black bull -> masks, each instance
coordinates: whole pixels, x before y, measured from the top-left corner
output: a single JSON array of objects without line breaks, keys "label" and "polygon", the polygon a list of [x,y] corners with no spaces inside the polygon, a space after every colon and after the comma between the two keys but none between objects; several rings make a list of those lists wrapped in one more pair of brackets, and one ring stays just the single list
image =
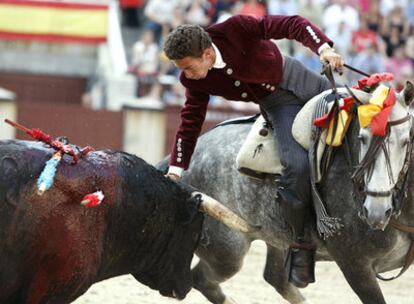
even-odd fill
[{"label": "black bull", "polygon": [[[0,141],[0,303],[68,303],[80,296],[95,282],[119,275],[130,273],[139,281],[159,291],[164,295],[183,298],[192,286],[190,263],[201,232],[202,216],[194,206],[191,192],[164,178],[160,172],[137,157],[121,152],[102,151],[92,152],[75,165],[66,160],[62,161],[58,168],[53,187],[41,196],[37,194],[36,180],[53,151],[39,143],[20,141]],[[105,197],[100,207],[87,208],[80,205],[83,196],[102,189]]]}]

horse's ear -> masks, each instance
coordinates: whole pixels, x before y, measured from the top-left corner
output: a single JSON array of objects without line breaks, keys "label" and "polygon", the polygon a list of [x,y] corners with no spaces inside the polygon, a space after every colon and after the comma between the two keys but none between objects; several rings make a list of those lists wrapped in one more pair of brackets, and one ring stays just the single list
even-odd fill
[{"label": "horse's ear", "polygon": [[405,103],[408,106],[413,102],[414,98],[414,85],[412,82],[408,81],[407,81],[403,91],[403,95]]},{"label": "horse's ear", "polygon": [[364,104],[367,104],[371,98],[372,96],[372,94],[357,89],[351,88],[352,93],[353,93],[358,100],[359,101]]}]

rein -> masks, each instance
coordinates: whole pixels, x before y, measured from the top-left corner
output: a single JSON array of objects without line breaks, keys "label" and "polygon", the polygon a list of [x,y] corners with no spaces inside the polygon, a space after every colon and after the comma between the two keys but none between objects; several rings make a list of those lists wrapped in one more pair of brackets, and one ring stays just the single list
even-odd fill
[{"label": "rein", "polygon": [[377,278],[383,281],[391,281],[398,278],[404,273],[406,272],[413,262],[414,260],[414,227],[409,226],[398,223],[394,218],[392,218],[389,223],[394,229],[410,234],[411,240],[410,248],[409,248],[404,265],[401,269],[399,273],[393,277],[387,278],[384,277],[379,274],[375,274]]},{"label": "rein", "polygon": [[[383,277],[379,274],[375,274],[377,278],[383,281],[390,281],[398,278],[404,273],[405,273],[414,261],[414,227],[406,225],[399,223],[394,217],[390,219],[389,224],[395,229],[410,234],[411,242],[410,247],[407,253],[405,262],[399,273],[395,276],[388,278]],[[404,164],[402,169],[400,172],[395,188],[401,192],[401,196],[397,202],[399,204],[398,208],[400,212],[402,206],[402,200],[408,196],[408,191],[409,167],[411,158],[414,139],[414,133],[413,126],[411,130],[410,137],[409,146],[407,147],[407,151]]]}]

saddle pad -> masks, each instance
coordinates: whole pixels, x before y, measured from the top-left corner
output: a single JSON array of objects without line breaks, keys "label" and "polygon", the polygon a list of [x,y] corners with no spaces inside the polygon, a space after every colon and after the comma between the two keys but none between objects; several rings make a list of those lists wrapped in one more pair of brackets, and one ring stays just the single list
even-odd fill
[{"label": "saddle pad", "polygon": [[[282,174],[283,165],[280,162],[278,144],[272,133],[272,129],[268,128],[268,133],[265,137],[259,134],[265,122],[264,118],[260,115],[252,126],[236,158],[237,167],[240,172],[256,178],[253,174],[249,174],[250,171],[271,174]],[[297,142],[303,146],[307,151],[310,147],[312,115],[318,101],[323,93],[309,100],[295,118],[292,128],[292,133]],[[321,135],[321,143],[318,147],[318,164],[322,156],[325,145],[326,131]]]},{"label": "saddle pad", "polygon": [[259,116],[256,121],[252,126],[236,158],[236,162],[238,170],[243,173],[248,169],[257,172],[272,174],[281,174],[283,168],[280,162],[277,143],[273,136],[272,131],[269,127],[266,137],[259,134],[265,122],[263,116]]}]

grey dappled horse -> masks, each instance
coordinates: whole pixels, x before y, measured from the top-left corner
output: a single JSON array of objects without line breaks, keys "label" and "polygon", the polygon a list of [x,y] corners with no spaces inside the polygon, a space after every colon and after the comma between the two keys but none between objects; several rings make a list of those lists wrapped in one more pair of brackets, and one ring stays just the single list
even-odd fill
[{"label": "grey dappled horse", "polygon": [[[267,245],[267,257],[263,278],[270,284],[290,303],[308,303],[297,288],[289,283],[284,267],[285,251],[293,239],[293,233],[283,217],[283,207],[275,202],[276,188],[274,180],[269,178],[263,181],[252,179],[241,174],[237,170],[235,162],[236,156],[252,124],[231,124],[217,127],[200,137],[195,150],[190,168],[183,176],[183,182],[188,183],[218,200],[243,217],[249,222],[263,227],[260,231],[246,234],[231,230],[210,217],[205,219],[202,238],[196,252],[201,260],[193,270],[193,285],[212,303],[236,303],[222,292],[219,284],[227,280],[239,271],[252,241],[257,239],[265,241]],[[375,197],[362,198],[356,201],[354,193],[355,188],[351,176],[354,170],[347,161],[343,148],[337,148],[330,169],[320,185],[320,193],[331,216],[340,218],[344,226],[339,234],[324,242],[318,238],[315,227],[311,227],[313,241],[318,247],[316,261],[333,260],[337,263],[351,287],[363,303],[372,303],[379,304],[386,303],[376,279],[376,273],[384,272],[403,266],[410,244],[410,235],[386,226],[392,212],[391,197],[380,196],[376,202],[382,205],[377,211],[374,206]],[[398,175],[405,155],[406,140],[410,130],[411,121],[392,128],[387,143],[391,160],[392,174]],[[352,158],[355,166],[362,159],[370,142],[370,134],[359,127],[356,117],[352,122],[347,136]],[[366,180],[371,191],[383,191],[392,189],[392,181],[380,180],[387,168],[380,151],[376,156],[377,161],[372,173],[374,177]],[[408,114],[408,105],[413,99],[414,87],[408,82],[404,92],[397,96],[397,101],[389,120],[396,120]],[[414,226],[414,180],[409,183],[408,199],[398,219],[399,222]],[[362,213],[371,225],[385,230],[374,230],[357,215],[363,208],[363,204],[366,210]],[[166,160],[158,168],[165,170]],[[244,303],[244,299],[238,299],[240,303]]]}]

